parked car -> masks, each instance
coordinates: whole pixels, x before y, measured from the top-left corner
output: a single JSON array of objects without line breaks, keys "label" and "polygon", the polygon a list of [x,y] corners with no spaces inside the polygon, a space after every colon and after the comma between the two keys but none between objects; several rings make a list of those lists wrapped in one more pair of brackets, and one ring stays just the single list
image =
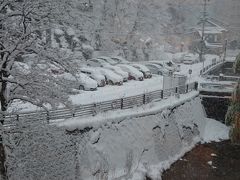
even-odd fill
[{"label": "parked car", "polygon": [[152,74],[163,75],[169,75],[170,74],[168,70],[163,67],[163,65],[160,65],[152,63],[145,63],[147,64],[143,64],[151,71]]},{"label": "parked car", "polygon": [[178,52],[180,53],[175,53],[173,56],[172,62],[173,61],[175,63],[182,63],[183,62],[184,54],[185,56],[186,52]]},{"label": "parked car", "polygon": [[129,65],[123,64],[119,64],[116,66],[119,66],[122,70],[126,71],[129,75],[129,80],[132,80],[130,79],[136,80],[143,81],[144,79],[143,73],[141,72],[137,69]]},{"label": "parked car", "polygon": [[120,56],[114,56],[110,58],[112,59],[118,63],[119,64],[127,64],[131,63],[124,58]]},{"label": "parked car", "polygon": [[94,68],[90,67],[81,67],[80,70],[80,72],[85,74],[87,75],[96,81],[97,81],[99,87],[102,87],[106,85],[105,76],[103,75],[98,71]]},{"label": "parked car", "polygon": [[127,82],[128,81],[128,77],[129,77],[128,73],[124,71],[119,67],[117,66],[107,65],[103,67],[110,70],[111,70],[115,73],[121,76],[122,78],[123,76],[123,82]]},{"label": "parked car", "polygon": [[98,71],[105,76],[105,77],[107,84],[112,85],[122,85],[123,83],[123,78],[119,75],[108,69],[104,68],[97,68]]},{"label": "parked car", "polygon": [[66,80],[66,83],[73,88],[81,90],[90,90],[92,91],[97,89],[97,82],[89,77],[85,74],[81,73],[75,75],[77,76],[73,76],[72,74],[68,73],[63,73],[65,74],[58,75],[56,75],[64,80]]},{"label": "parked car", "polygon": [[132,64],[130,65],[137,69],[141,72],[143,73],[145,79],[146,78],[151,78],[152,76],[152,74],[149,69],[145,66],[141,64]]},{"label": "parked car", "polygon": [[171,73],[175,71],[175,68],[173,66],[169,66],[168,62],[170,61],[150,61],[150,63],[155,64],[156,64],[167,70]]},{"label": "parked car", "polygon": [[199,59],[198,55],[193,55],[195,54],[187,53],[189,54],[185,54],[183,57],[183,63],[186,64],[193,64],[198,62],[199,60]]},{"label": "parked car", "polygon": [[165,61],[163,62],[165,67],[165,68],[169,70],[174,72],[175,71],[179,72],[180,70],[180,65],[178,65],[171,61]]},{"label": "parked car", "polygon": [[96,58],[99,59],[103,60],[108,63],[112,65],[114,65],[118,64],[118,62],[109,57],[103,56],[99,57]]},{"label": "parked car", "polygon": [[86,65],[88,66],[97,67],[103,67],[105,65],[109,65],[109,63],[108,63],[102,59],[92,58],[94,59],[90,59],[86,61]]}]

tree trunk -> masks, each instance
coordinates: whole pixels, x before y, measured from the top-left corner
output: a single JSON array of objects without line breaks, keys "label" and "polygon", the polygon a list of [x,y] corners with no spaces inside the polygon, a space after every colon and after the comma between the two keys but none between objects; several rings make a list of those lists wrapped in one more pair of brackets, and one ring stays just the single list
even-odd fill
[{"label": "tree trunk", "polygon": [[6,156],[4,146],[2,142],[2,137],[0,137],[1,141],[0,146],[0,179],[3,180],[7,180],[7,171],[5,166]]},{"label": "tree trunk", "polygon": [[[7,100],[7,95],[6,97],[7,91],[7,82],[1,79],[1,89],[0,94],[1,112],[0,123],[4,124],[5,114],[5,113],[7,110],[8,103]],[[7,170],[5,166],[5,162],[6,158],[5,150],[2,137],[0,134],[0,179],[2,180],[6,180],[7,178]],[[1,78],[4,76],[6,76],[6,72],[2,71],[0,74],[1,75],[0,79]]]},{"label": "tree trunk", "polygon": [[8,104],[6,94],[7,96],[7,82],[2,80],[1,81],[2,83],[0,89],[1,89],[0,94],[1,111],[1,112],[3,115],[3,119],[1,119],[1,122],[3,125],[4,121],[4,115],[7,110],[7,108]]}]

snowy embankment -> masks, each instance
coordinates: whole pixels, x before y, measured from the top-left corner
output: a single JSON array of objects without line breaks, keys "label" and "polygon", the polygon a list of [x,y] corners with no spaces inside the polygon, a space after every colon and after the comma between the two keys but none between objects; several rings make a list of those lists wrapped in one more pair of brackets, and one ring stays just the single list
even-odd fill
[{"label": "snowy embankment", "polygon": [[200,142],[223,139],[227,138],[228,130],[225,126],[215,121],[205,118],[204,110],[201,104],[201,99],[197,96],[199,92],[191,92],[190,94],[180,95],[180,98],[175,97],[171,97],[158,102],[153,102],[147,105],[126,110],[119,110],[96,115],[95,117],[77,118],[72,119],[61,122],[60,127],[52,126],[46,126],[39,124],[28,124],[31,127],[21,126],[15,130],[20,133],[9,134],[4,140],[8,139],[7,147],[11,147],[8,151],[7,162],[9,177],[10,180],[27,179],[49,179],[53,180],[66,179],[105,180],[144,180],[146,176],[150,177],[154,180],[161,179],[161,173],[193,147]]},{"label": "snowy embankment", "polygon": [[182,95],[180,99],[173,97],[168,99],[131,110],[109,112],[105,114],[101,114],[91,118],[82,119],[76,118],[66,121],[60,124],[70,130],[76,129],[84,130],[88,129],[84,136],[85,140],[79,147],[79,162],[80,160],[79,173],[80,179],[90,180],[105,179],[111,180],[115,179],[144,180],[146,176],[156,180],[161,178],[161,173],[177,160],[190,150],[199,142],[208,142],[227,138],[228,128],[218,122],[205,118],[204,110],[201,104],[200,98],[196,97],[197,93],[193,92],[187,95]]}]

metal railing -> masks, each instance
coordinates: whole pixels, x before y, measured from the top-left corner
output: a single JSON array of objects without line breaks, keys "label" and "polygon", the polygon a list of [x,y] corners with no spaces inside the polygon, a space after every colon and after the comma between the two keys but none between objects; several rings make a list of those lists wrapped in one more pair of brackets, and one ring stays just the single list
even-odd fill
[{"label": "metal railing", "polygon": [[132,108],[136,106],[140,106],[144,104],[147,104],[154,101],[160,101],[163,99],[165,99],[173,94],[185,94],[194,90],[197,90],[197,82],[186,84],[187,85],[172,88],[163,90],[158,90],[138,95],[129,97],[100,102],[98,103],[94,103],[75,106],[74,108],[70,109],[66,108],[62,108],[54,110],[44,111],[38,111],[23,113],[16,113],[8,114],[1,117],[4,118],[4,125],[9,126],[13,125],[20,121],[26,123],[33,123],[37,121],[40,121],[48,123],[55,120],[64,119],[75,117],[94,116],[99,113],[117,109],[127,109]]},{"label": "metal railing", "polygon": [[211,69],[215,68],[215,67],[220,65],[224,63],[224,60],[220,60],[222,61],[215,62],[205,67],[201,70],[200,69],[200,74],[203,75],[204,75]]}]

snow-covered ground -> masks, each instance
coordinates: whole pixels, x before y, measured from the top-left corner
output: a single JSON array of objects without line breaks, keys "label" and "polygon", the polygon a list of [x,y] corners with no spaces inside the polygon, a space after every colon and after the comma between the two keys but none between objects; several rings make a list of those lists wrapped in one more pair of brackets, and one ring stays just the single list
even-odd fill
[{"label": "snow-covered ground", "polygon": [[134,81],[132,80],[125,83],[121,86],[107,86],[100,88],[99,87],[97,91],[85,91],[79,94],[71,96],[70,98],[73,103],[73,104],[77,105],[82,104],[87,104],[105,101],[122,98],[132,96],[138,95],[149,92],[162,89],[163,80],[163,76],[154,76],[150,79],[144,79],[144,81]]},{"label": "snow-covered ground", "polygon": [[206,125],[204,130],[202,134],[202,142],[204,143],[208,143],[212,141],[218,142],[220,141],[229,139],[229,130],[230,128],[223,124],[218,121],[217,121],[213,119],[206,118]]},{"label": "snow-covered ground", "polygon": [[[163,76],[159,76],[158,75],[154,76],[150,79],[144,79],[144,81],[136,81],[132,80],[125,83],[121,86],[115,86],[117,85],[112,86],[108,85],[104,87],[100,87],[97,91],[79,91],[79,94],[74,95],[70,95],[70,98],[69,98],[73,105],[88,104],[94,103],[111,100],[123,98],[142,94],[150,92],[157,90],[161,90],[163,85]],[[39,110],[41,109],[29,103],[25,103],[20,101],[17,101],[12,104],[9,108],[9,112],[27,112],[32,111]]]}]

